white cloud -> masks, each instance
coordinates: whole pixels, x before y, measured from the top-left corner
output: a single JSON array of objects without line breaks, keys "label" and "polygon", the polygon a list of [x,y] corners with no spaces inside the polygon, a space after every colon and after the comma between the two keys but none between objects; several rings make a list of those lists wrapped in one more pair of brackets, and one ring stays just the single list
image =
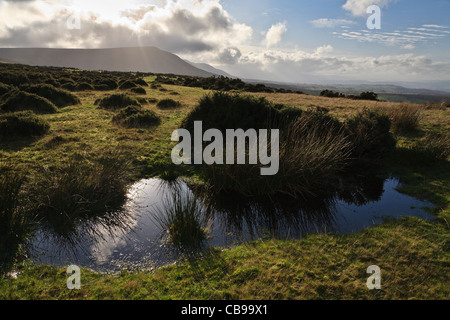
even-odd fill
[{"label": "white cloud", "polygon": [[350,25],[355,24],[355,22],[350,20],[344,19],[335,19],[321,18],[323,19],[318,19],[311,21],[311,23],[314,27],[319,28],[335,28],[340,26],[341,27]]},{"label": "white cloud", "polygon": [[[88,48],[138,46],[155,46],[176,53],[201,53],[217,59],[223,58],[227,61],[234,61],[239,58],[239,46],[252,38],[253,30],[250,26],[235,21],[221,5],[219,0],[164,0],[152,1],[153,5],[145,4],[132,6],[123,1],[110,1],[106,6],[103,0],[74,0],[70,2],[63,0],[36,0],[32,1],[0,1],[0,47],[55,47]],[[67,21],[73,14],[80,18],[80,29],[71,30],[67,29]]]},{"label": "white cloud", "polygon": [[265,42],[266,46],[269,47],[276,45],[281,42],[283,34],[287,31],[287,29],[286,22],[281,22],[271,26],[266,35]]},{"label": "white cloud", "polygon": [[227,67],[226,71],[241,77],[287,82],[297,82],[311,83],[323,81],[327,79],[348,79],[352,80],[359,79],[364,75],[364,80],[375,81],[414,79],[420,80],[447,79],[450,71],[450,62],[435,61],[427,56],[418,56],[410,54],[358,57],[341,56],[333,52],[333,47],[326,45],[310,51],[298,50],[263,50],[257,47],[250,47],[243,50],[239,65]]},{"label": "white cloud", "polygon": [[367,8],[372,5],[377,5],[381,8],[388,6],[391,3],[397,1],[395,0],[347,0],[345,4],[343,6],[344,9],[350,12],[355,16],[366,16],[367,14]]},{"label": "white cloud", "polygon": [[403,49],[408,50],[412,50],[416,48],[417,47],[411,44],[409,44],[404,46],[403,45]]},{"label": "white cloud", "polygon": [[332,33],[339,38],[352,40],[356,40],[360,42],[366,42],[379,43],[388,46],[396,46],[405,49],[414,49],[418,44],[433,40],[438,40],[447,37],[450,33],[440,29],[424,28],[417,28],[411,27],[404,30],[397,30],[393,32],[380,32],[374,33],[367,30],[354,31],[344,30]]}]

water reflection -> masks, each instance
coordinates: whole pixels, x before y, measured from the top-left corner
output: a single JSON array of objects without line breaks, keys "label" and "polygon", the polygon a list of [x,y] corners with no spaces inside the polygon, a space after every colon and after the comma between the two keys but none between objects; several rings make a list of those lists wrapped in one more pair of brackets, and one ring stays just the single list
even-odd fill
[{"label": "water reflection", "polygon": [[134,185],[129,192],[130,201],[120,210],[91,218],[65,222],[64,218],[58,223],[43,220],[31,242],[31,253],[34,261],[59,265],[75,264],[101,271],[115,271],[127,266],[147,267],[160,266],[176,262],[185,252],[181,248],[170,243],[164,235],[167,231],[155,222],[155,215],[165,215],[164,210],[154,210],[168,205],[166,200],[176,192],[194,197],[201,205],[208,224],[209,234],[202,247],[215,246],[224,247],[268,236],[284,239],[303,237],[306,233],[345,233],[356,232],[375,224],[381,223],[384,217],[415,216],[426,219],[432,217],[420,208],[432,205],[396,192],[398,181],[394,179],[370,178],[366,176],[352,176],[342,178],[337,189],[325,195],[303,199],[295,199],[288,196],[266,197],[246,197],[227,193],[215,194],[206,188],[179,181],[171,183],[156,179],[144,180]]}]

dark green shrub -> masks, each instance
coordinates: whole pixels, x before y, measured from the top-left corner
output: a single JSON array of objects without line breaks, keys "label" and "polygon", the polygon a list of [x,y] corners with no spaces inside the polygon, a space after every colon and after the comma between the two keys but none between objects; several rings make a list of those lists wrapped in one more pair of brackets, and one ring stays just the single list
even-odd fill
[{"label": "dark green shrub", "polygon": [[275,105],[264,98],[258,98],[250,96],[220,92],[215,92],[201,98],[198,104],[188,115],[184,120],[182,124],[183,128],[193,131],[194,125],[194,121],[202,121],[205,130],[215,128],[225,132],[226,129],[241,129],[245,130],[252,129],[261,129],[280,128],[282,118],[296,120],[303,112],[299,109],[292,108],[281,105]]},{"label": "dark green shrub", "polygon": [[57,113],[57,108],[52,102],[45,98],[39,96],[35,94],[25,92],[18,90],[13,90],[8,93],[4,94],[1,98],[0,105],[0,112],[13,112],[29,110],[38,113]]},{"label": "dark green shrub", "polygon": [[[324,112],[305,111],[280,105],[275,105],[263,98],[216,92],[202,98],[192,112],[187,115],[182,124],[183,128],[192,132],[195,121],[202,121],[204,131],[213,128],[220,130],[225,136],[225,129],[241,129],[245,131],[249,129],[280,129],[280,166],[278,174],[274,176],[261,176],[261,165],[221,165],[203,166],[202,174],[208,183],[218,190],[234,191],[246,195],[264,195],[282,193],[297,195],[318,194],[335,182],[336,173],[346,165],[349,155],[350,143],[342,131],[340,122]],[[247,145],[246,159],[250,151]]]},{"label": "dark green shrub", "polygon": [[109,88],[106,90],[114,90],[118,88],[118,85],[116,81],[112,79],[102,79],[104,80],[97,81],[95,84],[95,86],[100,86],[103,88]]},{"label": "dark green shrub", "polygon": [[94,89],[97,91],[110,91],[111,89],[105,84],[97,84],[99,85],[94,85]]},{"label": "dark green shrub", "polygon": [[130,106],[121,110],[118,114],[114,116],[112,120],[115,124],[128,128],[145,128],[158,125],[161,123],[161,119],[155,112],[148,110],[142,110],[141,108],[134,106]]},{"label": "dark green shrub", "polygon": [[30,111],[25,111],[14,113],[0,114],[0,136],[6,137],[21,136],[37,136],[46,134],[50,130],[50,125],[45,121]]},{"label": "dark green shrub", "polygon": [[0,83],[0,99],[2,95],[9,92],[14,88],[12,87],[11,86],[6,84]]},{"label": "dark green shrub", "polygon": [[141,78],[137,78],[139,79],[135,79],[134,82],[135,83],[138,85],[145,87],[149,87],[148,86],[147,82],[143,79]]},{"label": "dark green shrub", "polygon": [[113,94],[113,95],[100,99],[99,98],[96,102],[95,100],[95,105],[97,105],[103,108],[113,110],[120,109],[124,108],[128,106],[136,106],[140,107],[140,103],[135,99],[125,94]]},{"label": "dark green shrub", "polygon": [[70,91],[77,91],[77,84],[74,82],[68,82],[61,85],[61,87],[62,89]]},{"label": "dark green shrub", "polygon": [[18,86],[29,83],[30,81],[28,77],[24,72],[18,71],[3,71],[3,69],[1,73],[0,71],[0,82],[6,84],[14,86]]},{"label": "dark green shrub", "polygon": [[141,87],[133,87],[135,88],[131,88],[130,91],[137,94],[144,95],[147,93],[145,89]]},{"label": "dark green shrub", "polygon": [[121,84],[120,83],[119,89],[121,90],[125,90],[134,88],[138,86],[136,83],[129,80],[126,81]]},{"label": "dark green shrub", "polygon": [[81,83],[77,85],[75,90],[78,91],[94,91],[95,89],[92,85],[86,82],[82,82],[84,83]]},{"label": "dark green shrub", "polygon": [[37,84],[39,85],[24,86],[20,89],[29,93],[32,93],[47,99],[57,106],[62,107],[79,104],[80,100],[78,97],[71,93],[62,89],[59,89],[47,84]]},{"label": "dark green shrub", "polygon": [[388,116],[380,114],[366,109],[353,117],[346,120],[344,124],[345,132],[352,143],[352,156],[355,158],[380,158],[394,150],[396,146],[396,141],[393,137],[390,131],[391,126],[391,122]]},{"label": "dark green shrub", "polygon": [[157,104],[157,107],[160,109],[173,109],[181,107],[181,103],[172,99],[162,99],[164,100],[160,100]]}]

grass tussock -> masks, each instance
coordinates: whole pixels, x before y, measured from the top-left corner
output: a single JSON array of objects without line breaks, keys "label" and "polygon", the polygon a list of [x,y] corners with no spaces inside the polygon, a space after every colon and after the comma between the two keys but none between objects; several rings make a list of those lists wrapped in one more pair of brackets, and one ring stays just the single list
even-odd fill
[{"label": "grass tussock", "polygon": [[420,155],[420,157],[429,162],[440,161],[444,161],[448,159],[450,155],[450,134],[428,133],[425,137],[420,140],[413,146],[412,150]]},{"label": "grass tussock", "polygon": [[[327,123],[324,127],[311,125],[313,115],[305,115],[289,125],[282,135],[279,150],[279,172],[274,176],[261,176],[261,165],[220,165],[204,166],[203,173],[207,181],[216,191],[231,191],[246,195],[264,195],[285,194],[296,197],[309,196],[316,196],[325,192],[328,188],[332,188],[339,172],[345,168],[349,161],[351,146],[350,142],[342,131],[336,132],[331,123]],[[246,158],[251,158],[248,146]],[[269,146],[269,155],[272,151],[271,145]]]},{"label": "grass tussock", "polygon": [[409,104],[407,103],[403,103],[395,106],[385,107],[378,107],[373,110],[383,114],[387,115],[391,121],[392,125],[392,131],[396,134],[402,134],[412,132],[419,128],[420,122],[423,117],[424,107],[420,105]]},{"label": "grass tussock", "polygon": [[0,137],[31,136],[40,136],[45,134],[49,131],[50,127],[49,123],[40,117],[29,111],[23,111],[23,112],[0,114]]},{"label": "grass tussock", "polygon": [[9,263],[15,255],[19,245],[23,242],[25,235],[29,232],[30,220],[27,214],[21,199],[21,194],[26,177],[26,174],[18,168],[0,162],[0,272],[7,267],[5,264]]},{"label": "grass tussock", "polygon": [[145,89],[139,86],[135,87],[134,87],[130,89],[130,91],[136,94],[142,95],[146,95],[147,93]]},{"label": "grass tussock", "polygon": [[199,248],[204,240],[207,238],[207,225],[206,212],[204,207],[198,199],[188,190],[182,190],[177,188],[165,197],[161,206],[154,207],[152,211],[152,217],[156,225],[160,228],[162,232],[167,238],[165,240],[180,248],[190,249]]},{"label": "grass tussock", "polygon": [[395,150],[396,142],[390,131],[391,127],[391,122],[388,116],[366,109],[349,118],[344,123],[344,131],[352,145],[352,156],[355,160],[362,159],[376,159],[381,158]]},{"label": "grass tussock", "polygon": [[91,84],[86,82],[82,82],[82,83],[77,84],[74,91],[95,91],[95,87]]},{"label": "grass tussock", "polygon": [[126,90],[138,87],[138,86],[135,82],[128,80],[127,80],[123,82],[119,85],[119,90]]},{"label": "grass tussock", "polygon": [[160,100],[157,104],[157,108],[165,110],[170,109],[174,109],[179,108],[181,107],[181,103],[172,99],[162,99],[164,100]]},{"label": "grass tussock", "polygon": [[137,100],[127,95],[128,94],[115,94],[99,99],[95,100],[95,105],[97,105],[104,109],[115,110],[121,109],[130,106],[135,106],[140,107],[141,105]]},{"label": "grass tussock", "polygon": [[113,123],[126,128],[147,128],[159,125],[161,123],[161,119],[154,111],[148,110],[142,110],[141,108],[134,106],[130,106],[123,109],[116,115],[112,119]]},{"label": "grass tussock", "polygon": [[108,152],[96,160],[90,160],[81,155],[70,159],[67,163],[59,167],[44,169],[41,175],[33,187],[32,195],[38,206],[37,212],[40,217],[70,219],[108,213],[115,210],[123,204],[127,197],[127,191],[130,180],[130,163],[124,156],[117,152]]},{"label": "grass tussock", "polygon": [[21,89],[29,93],[35,94],[42,97],[47,99],[51,102],[58,107],[63,107],[80,104],[80,99],[73,94],[65,90],[57,88],[51,85],[47,84],[39,84],[37,85],[22,86]]},{"label": "grass tussock", "polygon": [[56,113],[58,109],[52,102],[45,98],[39,96],[35,94],[22,91],[16,89],[9,92],[3,95],[0,99],[0,111],[3,112],[31,111],[42,114],[49,113]]}]

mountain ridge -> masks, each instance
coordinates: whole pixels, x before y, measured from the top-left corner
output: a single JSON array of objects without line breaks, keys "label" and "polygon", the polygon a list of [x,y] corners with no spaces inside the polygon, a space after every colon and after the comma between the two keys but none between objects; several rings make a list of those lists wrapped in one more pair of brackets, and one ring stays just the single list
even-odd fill
[{"label": "mountain ridge", "polygon": [[47,66],[73,68],[88,70],[98,70],[128,72],[146,72],[166,74],[173,74],[191,76],[207,77],[214,76],[214,74],[198,68],[188,63],[176,55],[166,51],[153,47],[131,47],[127,48],[78,49],[44,48],[0,48],[0,61],[4,61],[36,66]]}]

